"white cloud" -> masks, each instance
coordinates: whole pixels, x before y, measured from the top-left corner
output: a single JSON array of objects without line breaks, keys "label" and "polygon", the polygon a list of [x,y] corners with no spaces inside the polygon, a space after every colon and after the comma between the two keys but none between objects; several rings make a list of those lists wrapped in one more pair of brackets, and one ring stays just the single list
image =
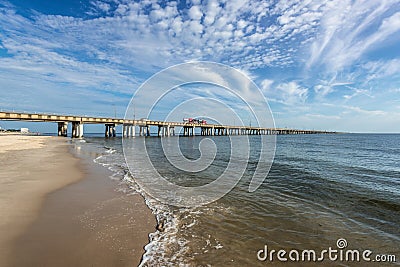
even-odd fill
[{"label": "white cloud", "polygon": [[[23,35],[26,29],[34,29],[26,35],[39,36],[43,39],[54,39],[53,43],[80,52],[97,51],[92,55],[101,60],[105,59],[118,64],[141,65],[145,70],[164,67],[187,60],[197,59],[218,61],[246,69],[253,69],[268,66],[286,66],[294,63],[293,58],[298,51],[296,43],[310,38],[319,26],[319,20],[323,15],[321,11],[327,0],[320,3],[303,2],[284,5],[280,1],[274,4],[269,1],[224,1],[210,0],[202,4],[196,4],[178,11],[178,5],[176,1],[169,2],[164,6],[146,1],[131,3],[115,0],[112,6],[108,1],[98,1],[93,2],[100,12],[96,18],[95,11],[91,11],[93,18],[87,19],[48,15],[37,15],[33,20],[27,20],[14,13],[3,17],[3,23],[7,23],[5,31],[11,33],[9,38],[13,38],[15,34]],[[45,32],[49,26],[58,34],[49,38]],[[276,15],[288,18],[286,23],[276,21]],[[272,45],[279,40],[280,46]],[[85,47],[81,47],[83,39]],[[103,17],[105,11],[108,17]]]},{"label": "white cloud", "polygon": [[371,61],[366,63],[362,66],[364,69],[368,71],[368,80],[377,79],[387,77],[389,76],[400,75],[400,59],[390,59],[392,60],[380,61]]},{"label": "white cloud", "polygon": [[318,95],[323,97],[324,96],[325,96],[330,93],[334,91],[333,90],[332,86],[326,85],[319,85],[321,84],[314,86],[314,90],[317,94]]},{"label": "white cloud", "polygon": [[397,1],[345,1],[339,0],[329,2],[324,9],[321,25],[320,32],[311,45],[310,53],[310,57],[307,63],[309,67],[316,65],[326,65],[327,69],[332,72],[339,71],[357,61],[370,50],[383,44],[383,42],[400,30],[400,11],[389,16],[387,14],[398,4]]},{"label": "white cloud", "polygon": [[194,20],[199,20],[203,17],[203,13],[201,11],[199,6],[195,5],[191,7],[188,12],[189,17]]},{"label": "white cloud", "polygon": [[218,13],[220,13],[221,8],[218,2],[217,1],[211,0],[212,1],[208,1],[207,8],[206,6],[207,10],[205,13],[205,16],[204,21],[205,25],[209,25],[213,24]]},{"label": "white cloud", "polygon": [[300,105],[304,104],[307,99],[308,95],[308,89],[303,87],[299,85],[295,81],[284,83],[279,84],[273,88],[270,86],[274,83],[269,80],[264,80],[261,84],[263,91],[268,98],[268,100],[280,103],[285,105],[292,106]]},{"label": "white cloud", "polygon": [[261,83],[261,88],[264,93],[266,93],[271,90],[271,87],[274,82],[273,80],[268,79],[264,79]]},{"label": "white cloud", "polygon": [[[42,85],[47,87],[65,83],[68,90],[90,95],[90,89],[118,94],[129,94],[139,81],[162,68],[178,63],[194,60],[208,60],[224,63],[238,68],[249,74],[257,73],[262,90],[269,100],[284,104],[279,106],[287,113],[294,108],[299,113],[311,108],[312,101],[318,102],[328,99],[338,104],[349,103],[357,107],[356,101],[371,99],[376,90],[356,88],[371,88],[375,79],[385,79],[386,84],[379,83],[383,90],[398,87],[395,79],[400,73],[400,62],[396,55],[389,55],[387,59],[379,59],[380,54],[376,53],[373,60],[366,58],[367,54],[386,44],[392,44],[398,40],[400,9],[395,0],[379,1],[354,0],[290,1],[231,1],[219,0],[193,1],[184,6],[174,1],[159,4],[155,1],[141,1],[133,2],[122,0],[104,1],[96,0],[87,12],[76,16],[46,15],[34,11],[27,19],[11,5],[0,4],[1,45],[8,57],[0,57],[0,67],[3,77],[19,77],[11,85],[23,87],[36,79],[44,81]],[[309,111],[309,118],[317,119],[318,111]],[[33,90],[41,91],[40,86],[32,85]],[[303,65],[311,67],[302,72]],[[107,94],[100,101],[107,101]],[[95,96],[102,98],[100,93]]]},{"label": "white cloud", "polygon": [[332,120],[337,120],[341,119],[341,117],[337,115],[333,115],[317,114],[305,114],[306,117],[314,119]]},{"label": "white cloud", "polygon": [[366,96],[370,98],[374,98],[373,97],[371,94],[370,90],[364,89],[355,88],[350,86],[347,86],[347,88],[351,89],[353,93],[351,94],[349,94],[343,95],[344,99],[349,100],[357,96],[364,95],[362,96]]},{"label": "white cloud", "polygon": [[329,80],[320,80],[319,84],[315,85],[314,88],[314,92],[316,93],[316,97],[322,99],[328,95],[336,90],[335,87],[339,87],[346,86],[353,84],[353,82],[349,82],[337,81],[337,75],[335,75]]},{"label": "white cloud", "polygon": [[[387,114],[387,112],[380,110],[366,110],[356,106],[345,106],[343,107],[349,111],[351,111],[362,114],[374,116],[383,116]],[[345,110],[343,113],[347,113]]]},{"label": "white cloud", "polygon": [[108,12],[109,11],[111,7],[110,4],[102,2],[98,2],[96,3],[98,8],[103,11],[106,12]]}]

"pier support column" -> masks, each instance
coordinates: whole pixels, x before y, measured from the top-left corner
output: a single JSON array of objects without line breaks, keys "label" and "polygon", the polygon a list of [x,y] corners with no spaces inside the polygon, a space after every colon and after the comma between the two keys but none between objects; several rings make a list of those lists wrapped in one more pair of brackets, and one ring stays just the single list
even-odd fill
[{"label": "pier support column", "polygon": [[131,125],[123,125],[122,128],[123,126],[123,132],[122,130],[123,134],[123,137],[130,137],[131,135]]},{"label": "pier support column", "polygon": [[126,137],[131,137],[132,135],[132,125],[127,125],[126,128]]},{"label": "pier support column", "polygon": [[62,136],[67,137],[67,132],[68,122],[58,122],[58,136]]},{"label": "pier support column", "polygon": [[105,137],[114,137],[116,136],[115,125],[116,124],[105,124]]},{"label": "pier support column", "polygon": [[72,131],[71,136],[72,138],[76,138],[77,136],[77,124],[76,122],[72,122]]},{"label": "pier support column", "polygon": [[168,126],[168,131],[170,136],[175,136],[175,127],[174,126],[170,127],[172,126]]},{"label": "pier support column", "polygon": [[131,125],[130,128],[130,136],[133,137],[136,135],[136,126],[135,125]]},{"label": "pier support column", "polygon": [[72,138],[79,138],[83,137],[83,124],[82,124],[79,122],[72,122]]},{"label": "pier support column", "polygon": [[126,137],[130,137],[135,136],[135,126],[130,124],[127,124],[123,125],[123,136]]},{"label": "pier support column", "polygon": [[185,126],[184,129],[184,136],[191,136],[193,132],[193,127],[189,126]]},{"label": "pier support column", "polygon": [[139,130],[139,136],[150,136],[149,126],[138,126],[140,127]]},{"label": "pier support column", "polygon": [[82,138],[83,136],[84,130],[83,123],[80,123],[78,126],[78,138]]}]

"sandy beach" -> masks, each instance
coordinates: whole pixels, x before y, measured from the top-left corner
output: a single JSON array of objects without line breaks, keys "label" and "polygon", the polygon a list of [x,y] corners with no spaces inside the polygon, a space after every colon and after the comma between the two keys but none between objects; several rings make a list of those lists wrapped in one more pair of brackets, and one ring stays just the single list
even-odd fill
[{"label": "sandy beach", "polygon": [[155,230],[155,219],[145,204],[142,197],[136,194],[130,195],[115,190],[117,182],[107,178],[110,174],[108,170],[94,163],[90,155],[73,155],[73,150],[65,138],[34,136],[9,135],[0,137],[0,161],[2,165],[0,172],[0,209],[2,216],[0,223],[0,266],[137,266],[144,251],[143,247],[148,243],[148,234]]}]

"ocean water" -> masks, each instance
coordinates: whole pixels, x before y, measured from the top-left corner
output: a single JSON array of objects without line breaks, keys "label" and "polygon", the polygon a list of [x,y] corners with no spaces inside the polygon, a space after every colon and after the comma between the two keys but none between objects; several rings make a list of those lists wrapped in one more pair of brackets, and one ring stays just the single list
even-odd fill
[{"label": "ocean water", "polygon": [[[141,265],[146,266],[262,266],[273,263],[278,263],[276,258],[271,262],[258,260],[257,253],[267,245],[269,249],[302,250],[310,249],[320,251],[329,247],[337,248],[337,239],[346,239],[347,249],[372,250],[372,257],[378,254],[397,256],[397,265],[400,260],[400,135],[392,134],[327,134],[323,135],[287,135],[277,136],[275,158],[268,176],[255,192],[248,192],[248,185],[257,165],[261,141],[259,136],[250,136],[250,157],[241,159],[248,164],[242,178],[233,190],[220,199],[207,205],[194,208],[179,208],[160,203],[149,195],[136,183],[138,176],[147,177],[148,171],[137,165],[133,177],[129,172],[124,158],[121,138],[88,137],[83,145],[102,154],[94,161],[114,171],[113,179],[120,179],[119,187],[127,187],[143,195],[148,206],[153,212],[162,228],[151,233]],[[190,175],[173,167],[162,154],[161,138],[146,137],[147,152],[157,170],[174,183],[185,186],[197,186],[211,182],[226,169],[230,156],[230,146],[229,137],[223,136],[205,137],[178,137],[182,154],[187,158],[196,159],[200,157],[199,144],[204,138],[212,139],[217,149],[215,159],[206,170]],[[144,136],[123,140],[133,144]],[[342,262],[339,264],[355,266],[354,263]],[[244,140],[246,136],[235,136]],[[337,263],[326,261],[328,265]],[[139,154],[145,151],[133,151]]]}]

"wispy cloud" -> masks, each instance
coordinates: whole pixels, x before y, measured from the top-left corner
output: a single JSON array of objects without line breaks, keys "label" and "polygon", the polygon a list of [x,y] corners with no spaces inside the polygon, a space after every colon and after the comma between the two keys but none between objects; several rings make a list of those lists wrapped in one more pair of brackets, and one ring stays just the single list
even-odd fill
[{"label": "wispy cloud", "polygon": [[344,99],[349,100],[357,96],[362,95],[372,98],[374,98],[373,97],[370,92],[370,90],[365,89],[361,89],[353,87],[347,86],[347,88],[351,89],[352,93],[353,94],[347,94],[343,95]]},{"label": "wispy cloud", "polygon": [[[376,61],[370,61],[366,63],[362,66],[368,73],[368,80],[373,80],[395,75],[400,77],[400,59],[395,58],[397,59],[384,60]],[[400,20],[399,22],[399,28],[400,26]]]},{"label": "wispy cloud", "polygon": [[312,119],[316,119],[331,120],[337,120],[341,119],[341,117],[337,115],[333,115],[317,114],[305,114],[305,116]]},{"label": "wispy cloud", "polygon": [[330,1],[325,7],[324,16],[321,22],[320,34],[316,37],[311,46],[311,50],[310,57],[307,63],[309,67],[316,65],[318,66],[325,65],[327,69],[333,72],[339,71],[358,60],[374,47],[382,45],[384,41],[390,38],[396,38],[395,33],[399,32],[400,16],[398,1],[340,1]]},{"label": "wispy cloud", "polygon": [[362,114],[364,114],[372,116],[376,116],[377,115],[382,116],[387,114],[387,112],[380,110],[366,110],[359,107],[353,106],[342,106],[348,111],[343,111],[343,113],[347,113],[351,111]]},{"label": "wispy cloud", "polygon": [[342,82],[336,81],[336,75],[329,80],[320,80],[320,82],[316,85],[314,87],[314,91],[316,94],[317,98],[323,98],[329,94],[335,91],[335,87],[340,87],[350,85],[354,83],[352,82]]}]

